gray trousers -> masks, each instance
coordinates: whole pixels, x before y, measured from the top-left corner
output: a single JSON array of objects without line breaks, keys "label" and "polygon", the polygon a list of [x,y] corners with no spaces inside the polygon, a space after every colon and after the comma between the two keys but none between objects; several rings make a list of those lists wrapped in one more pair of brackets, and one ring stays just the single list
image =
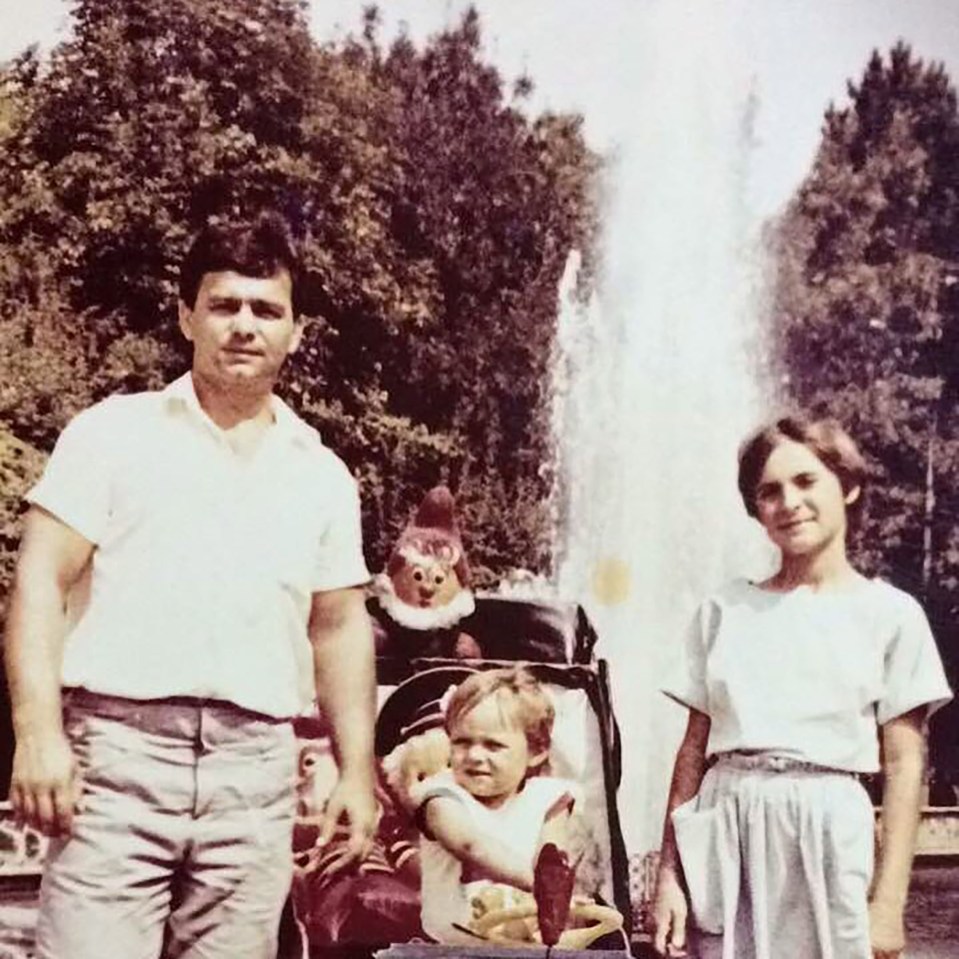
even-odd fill
[{"label": "gray trousers", "polygon": [[275,955],[277,926],[292,874],[291,838],[294,813],[295,742],[292,727],[222,703],[180,700],[134,701],[75,690],[64,693],[65,729],[78,759],[83,783],[82,807],[70,836],[52,842],[43,878],[37,935],[38,959],[159,959],[271,959]]},{"label": "gray trousers", "polygon": [[871,959],[867,897],[873,866],[873,810],[865,789],[853,776],[837,772],[747,770],[720,761],[707,771],[697,797],[671,814],[690,896],[693,923],[699,930],[691,935],[691,955],[699,959]]}]

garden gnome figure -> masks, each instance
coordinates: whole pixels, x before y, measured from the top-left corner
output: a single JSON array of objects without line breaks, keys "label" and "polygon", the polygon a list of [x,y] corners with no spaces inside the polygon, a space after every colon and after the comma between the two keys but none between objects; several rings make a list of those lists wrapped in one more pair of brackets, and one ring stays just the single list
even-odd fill
[{"label": "garden gnome figure", "polygon": [[427,493],[409,524],[399,537],[384,572],[375,579],[375,596],[383,615],[377,616],[377,654],[407,657],[479,658],[483,654],[475,639],[457,625],[475,611],[475,601],[470,585],[470,570],[457,523],[453,496],[445,486],[437,486]]}]

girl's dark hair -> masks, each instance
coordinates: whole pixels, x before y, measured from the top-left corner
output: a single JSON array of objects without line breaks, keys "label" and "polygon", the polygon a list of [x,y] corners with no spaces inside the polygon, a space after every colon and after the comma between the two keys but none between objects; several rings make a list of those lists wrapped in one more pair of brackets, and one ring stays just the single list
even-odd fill
[{"label": "girl's dark hair", "polygon": [[207,224],[194,239],[181,265],[179,281],[179,297],[191,309],[195,306],[197,294],[205,274],[228,271],[259,278],[273,277],[279,270],[287,270],[292,282],[292,303],[295,316],[301,312],[298,290],[301,278],[301,269],[299,257],[289,224],[281,215],[273,211],[259,213],[255,219],[229,222],[215,221]]},{"label": "girl's dark hair", "polygon": [[[756,517],[756,492],[765,465],[772,451],[783,441],[797,442],[807,447],[837,476],[844,492],[848,493],[857,488],[864,490],[868,467],[855,442],[839,423],[831,419],[813,419],[801,414],[783,417],[766,426],[748,439],[741,448],[739,455],[738,486],[745,508],[750,516]],[[848,507],[851,512],[857,511],[863,499],[862,494]]]}]

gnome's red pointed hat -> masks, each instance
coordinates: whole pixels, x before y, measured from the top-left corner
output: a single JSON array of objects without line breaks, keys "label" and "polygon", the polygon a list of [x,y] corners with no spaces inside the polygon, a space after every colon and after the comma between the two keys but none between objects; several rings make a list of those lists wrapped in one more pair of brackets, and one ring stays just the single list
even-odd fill
[{"label": "gnome's red pointed hat", "polygon": [[456,518],[454,497],[446,486],[436,486],[426,494],[413,518],[399,537],[388,562],[386,571],[389,576],[394,575],[404,563],[440,559],[454,569],[462,587],[468,588],[470,580],[470,570]]}]

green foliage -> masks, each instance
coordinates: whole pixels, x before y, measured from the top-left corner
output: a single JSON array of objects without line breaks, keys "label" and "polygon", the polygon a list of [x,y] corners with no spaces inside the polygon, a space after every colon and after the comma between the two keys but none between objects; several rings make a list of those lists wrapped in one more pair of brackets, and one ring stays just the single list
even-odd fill
[{"label": "green foliage", "polygon": [[521,107],[528,80],[511,100],[497,72],[483,62],[477,14],[418,49],[405,37],[383,48],[374,11],[367,14],[359,37],[320,46],[309,35],[301,3],[283,0],[75,0],[73,37],[42,62],[29,50],[0,74],[0,420],[22,439],[47,450],[70,413],[109,392],[150,387],[181,371],[187,360],[174,325],[177,265],[192,232],[208,219],[272,203],[288,215],[300,237],[311,279],[309,331],[284,380],[283,391],[362,480],[368,558],[377,567],[424,490],[441,479],[453,486],[462,506],[473,564],[490,579],[517,564],[542,571],[548,563],[547,497],[551,487],[546,371],[555,326],[558,284],[569,249],[590,244],[596,225],[590,188],[597,161],[584,145],[578,117],[546,115],[530,119]]},{"label": "green foliage", "polygon": [[959,119],[954,91],[942,66],[925,64],[900,43],[885,59],[874,53],[859,84],[850,84],[848,105],[828,110],[817,160],[776,231],[778,271],[773,322],[785,392],[802,406],[840,418],[860,442],[874,467],[855,558],[867,572],[882,574],[923,597],[934,620],[943,655],[956,675],[959,640],[955,625],[959,604],[959,419],[956,348],[959,343]]},{"label": "green foliage", "polygon": [[[5,584],[11,582],[19,537],[19,522],[23,495],[40,476],[45,458],[38,450],[22,442],[0,425],[0,488],[5,493],[0,499],[0,576]],[[4,606],[3,597],[0,595],[0,614]]]},{"label": "green foliage", "polygon": [[[828,111],[820,154],[779,228],[779,270],[775,319],[789,391],[801,404],[827,410],[846,421],[874,459],[877,471],[867,513],[867,565],[921,590],[932,578],[955,589],[959,567],[939,542],[953,526],[952,512],[937,506],[933,515],[926,516],[926,496],[950,490],[957,462],[955,403],[949,379],[957,313],[952,287],[956,278],[959,120],[954,93],[941,66],[926,66],[900,44],[885,61],[874,55],[859,85],[849,85],[850,105]],[[931,522],[933,535],[932,547],[923,539]],[[931,456],[934,485],[926,484]]]}]

